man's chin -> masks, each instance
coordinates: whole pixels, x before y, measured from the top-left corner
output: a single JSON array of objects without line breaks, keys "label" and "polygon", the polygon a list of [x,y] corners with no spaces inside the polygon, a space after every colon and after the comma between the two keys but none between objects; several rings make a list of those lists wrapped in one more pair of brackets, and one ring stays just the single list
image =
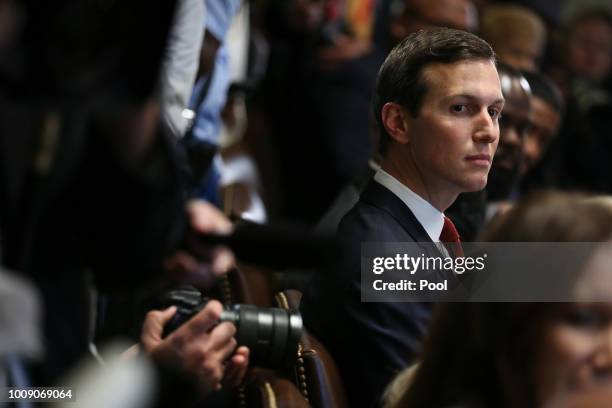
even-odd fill
[{"label": "man's chin", "polygon": [[478,179],[470,180],[464,185],[464,189],[463,192],[475,192],[483,190],[486,187],[487,183],[487,177],[486,177]]}]

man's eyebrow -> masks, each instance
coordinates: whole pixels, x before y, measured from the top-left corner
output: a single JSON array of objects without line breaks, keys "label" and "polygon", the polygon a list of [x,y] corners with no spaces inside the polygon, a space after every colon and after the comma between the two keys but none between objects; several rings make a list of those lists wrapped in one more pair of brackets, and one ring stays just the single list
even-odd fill
[{"label": "man's eyebrow", "polygon": [[[447,97],[443,99],[448,100],[459,98],[462,98],[473,101],[478,101],[482,100],[482,98],[471,94],[453,94],[455,95],[450,95]],[[495,99],[491,104],[505,104],[505,100],[502,96],[501,98]]]}]

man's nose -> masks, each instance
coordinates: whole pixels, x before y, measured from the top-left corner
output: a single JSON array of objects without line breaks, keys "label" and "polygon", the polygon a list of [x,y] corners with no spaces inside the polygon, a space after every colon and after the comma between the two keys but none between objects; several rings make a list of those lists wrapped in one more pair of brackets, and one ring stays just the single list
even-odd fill
[{"label": "man's nose", "polygon": [[473,137],[474,141],[478,142],[491,143],[495,142],[499,137],[499,127],[495,124],[494,120],[490,115],[486,109],[484,112],[477,116],[475,125],[475,129]]}]

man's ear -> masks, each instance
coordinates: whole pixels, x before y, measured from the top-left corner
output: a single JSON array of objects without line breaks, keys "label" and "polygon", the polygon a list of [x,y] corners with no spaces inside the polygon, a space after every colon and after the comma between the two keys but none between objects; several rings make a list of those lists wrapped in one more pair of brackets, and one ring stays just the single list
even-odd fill
[{"label": "man's ear", "polygon": [[392,139],[401,144],[405,144],[409,142],[409,126],[410,120],[408,112],[399,104],[392,102],[388,102],[383,105],[381,112],[382,122],[385,129]]}]

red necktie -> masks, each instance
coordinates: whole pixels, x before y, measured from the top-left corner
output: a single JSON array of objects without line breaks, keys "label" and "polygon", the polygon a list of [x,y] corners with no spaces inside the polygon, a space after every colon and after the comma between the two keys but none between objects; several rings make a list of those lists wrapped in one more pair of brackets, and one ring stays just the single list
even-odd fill
[{"label": "red necktie", "polygon": [[444,225],[440,235],[440,240],[445,246],[449,251],[450,254],[455,257],[463,257],[464,255],[459,234],[454,224],[449,218],[445,216],[444,219]]}]

